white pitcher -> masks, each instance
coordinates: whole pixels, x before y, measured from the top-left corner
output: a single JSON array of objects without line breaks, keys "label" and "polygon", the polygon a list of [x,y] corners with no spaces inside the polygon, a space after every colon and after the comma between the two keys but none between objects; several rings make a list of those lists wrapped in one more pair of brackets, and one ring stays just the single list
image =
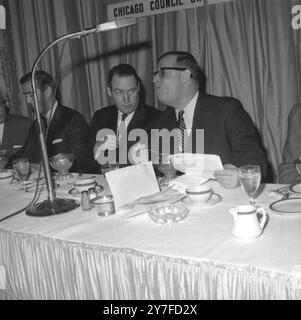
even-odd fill
[{"label": "white pitcher", "polygon": [[[232,234],[237,238],[245,240],[257,238],[263,231],[265,225],[267,220],[267,214],[263,208],[257,208],[252,205],[243,205],[235,208],[230,209],[230,213],[232,214],[233,218],[233,223]],[[259,222],[257,213],[261,213],[262,215]]]}]

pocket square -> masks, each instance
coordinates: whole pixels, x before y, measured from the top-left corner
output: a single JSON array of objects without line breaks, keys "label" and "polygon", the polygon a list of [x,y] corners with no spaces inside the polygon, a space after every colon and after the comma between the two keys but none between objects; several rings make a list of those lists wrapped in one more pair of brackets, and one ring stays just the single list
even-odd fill
[{"label": "pocket square", "polygon": [[13,149],[20,148],[22,148],[22,145],[13,145]]},{"label": "pocket square", "polygon": [[56,144],[59,143],[63,141],[63,139],[56,139],[52,141],[52,144]]}]

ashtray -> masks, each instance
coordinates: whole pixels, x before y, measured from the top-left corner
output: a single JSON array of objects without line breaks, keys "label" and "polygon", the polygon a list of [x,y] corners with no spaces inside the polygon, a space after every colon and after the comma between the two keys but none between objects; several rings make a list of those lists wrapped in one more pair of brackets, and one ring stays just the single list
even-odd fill
[{"label": "ashtray", "polygon": [[167,204],[159,206],[156,207],[151,209],[148,213],[150,218],[155,222],[159,224],[167,224],[176,223],[186,218],[189,212],[189,210],[186,206],[181,203],[177,203],[179,204]]}]

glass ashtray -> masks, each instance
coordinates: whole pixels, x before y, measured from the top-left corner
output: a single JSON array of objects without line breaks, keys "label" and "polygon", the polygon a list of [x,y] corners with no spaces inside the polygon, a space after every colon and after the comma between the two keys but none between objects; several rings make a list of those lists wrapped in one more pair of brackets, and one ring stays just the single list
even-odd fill
[{"label": "glass ashtray", "polygon": [[181,203],[177,204],[167,204],[156,207],[151,209],[148,213],[150,218],[155,222],[159,224],[167,224],[176,223],[186,218],[189,212],[189,210],[186,206]]}]

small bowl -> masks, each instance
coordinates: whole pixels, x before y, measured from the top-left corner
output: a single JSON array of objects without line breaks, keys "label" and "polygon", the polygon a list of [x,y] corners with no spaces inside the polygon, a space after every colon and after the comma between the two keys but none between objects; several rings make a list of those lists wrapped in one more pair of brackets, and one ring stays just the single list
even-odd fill
[{"label": "small bowl", "polygon": [[77,179],[73,184],[77,191],[80,193],[83,191],[88,191],[90,187],[91,188],[92,188],[96,186],[96,181],[95,177],[90,177],[92,178],[85,178]]},{"label": "small bowl", "polygon": [[13,172],[11,171],[2,171],[4,172],[0,172],[0,185],[7,185],[12,183],[13,179]]},{"label": "small bowl", "polygon": [[159,224],[167,224],[176,223],[186,218],[189,212],[189,211],[185,205],[181,204],[166,204],[150,209],[149,213],[148,213],[150,218],[155,222]]},{"label": "small bowl", "polygon": [[214,177],[224,188],[228,189],[232,189],[236,188],[240,186],[240,183],[238,177],[237,170],[231,169],[225,169],[223,170],[218,170],[214,171]]},{"label": "small bowl", "polygon": [[190,187],[186,189],[186,193],[191,202],[196,203],[205,203],[211,198],[212,194],[212,190],[211,186],[205,185],[200,185],[196,186]]}]

